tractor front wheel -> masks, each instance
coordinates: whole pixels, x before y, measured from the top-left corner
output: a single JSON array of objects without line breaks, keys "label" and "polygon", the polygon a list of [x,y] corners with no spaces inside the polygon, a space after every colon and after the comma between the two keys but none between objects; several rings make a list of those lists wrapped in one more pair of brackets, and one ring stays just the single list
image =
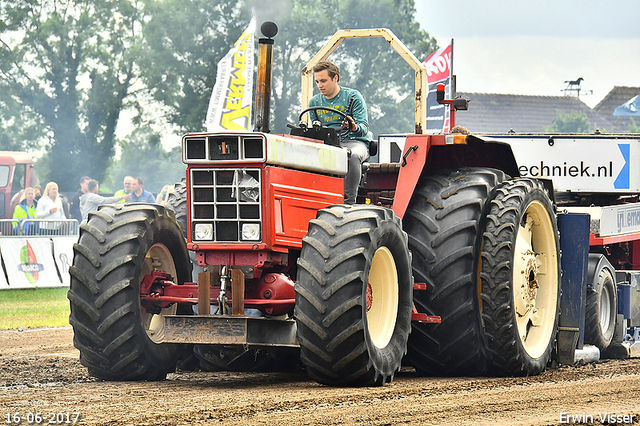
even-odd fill
[{"label": "tractor front wheel", "polygon": [[298,275],[295,287],[296,295],[295,316],[297,323],[297,336],[301,349],[301,359],[306,365],[309,376],[322,384],[354,386],[381,385],[392,380],[401,365],[411,326],[412,296],[413,281],[410,254],[407,247],[407,236],[402,230],[401,222],[390,209],[372,206],[351,206],[339,205],[320,210],[316,219],[310,221],[308,234],[304,238],[298,265]]},{"label": "tractor front wheel", "polygon": [[140,303],[140,285],[143,278],[154,271],[162,271],[172,276],[177,283],[182,284],[191,278],[191,264],[183,235],[172,210],[158,205],[134,204],[102,205],[98,211],[90,213],[88,222],[82,225],[79,241],[74,247],[74,259],[69,271],[72,277],[68,296],[71,307],[70,322],[74,331],[74,345],[80,350],[80,360],[93,376],[107,380],[160,380],[173,370],[182,349],[181,345],[163,343],[164,333],[164,315],[183,313],[176,304],[149,313]]}]

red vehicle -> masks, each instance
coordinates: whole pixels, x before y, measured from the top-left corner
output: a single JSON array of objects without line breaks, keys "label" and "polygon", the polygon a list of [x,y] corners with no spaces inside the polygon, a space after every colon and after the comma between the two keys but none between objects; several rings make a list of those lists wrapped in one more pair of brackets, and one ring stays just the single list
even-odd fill
[{"label": "red vehicle", "polygon": [[39,183],[36,175],[33,169],[33,163],[31,155],[25,152],[20,152],[0,151],[0,219],[12,218],[14,209],[18,202],[24,188],[37,185]]},{"label": "red vehicle", "polygon": [[[311,65],[328,57],[343,38],[381,36],[414,68],[416,76],[416,133],[404,135],[399,163],[371,164],[356,206],[342,205],[348,152],[336,145],[336,135],[319,126],[294,126],[291,136],[268,133],[271,39],[261,39],[257,107],[258,131],[247,133],[194,133],[183,136],[183,160],[187,165],[186,183],[178,184],[169,201],[174,207],[135,204],[102,206],[82,227],[71,270],[71,322],[82,361],[92,375],[109,380],[156,380],[173,370],[185,344],[193,344],[203,367],[222,369],[255,369],[274,361],[282,366],[302,360],[310,377],[329,385],[380,385],[390,381],[404,361],[424,375],[528,375],[541,373],[552,359],[571,364],[581,335],[604,348],[612,344],[614,326],[618,326],[615,273],[602,261],[612,240],[595,247],[602,253],[589,261],[589,216],[580,232],[567,231],[579,240],[561,252],[561,223],[586,215],[558,213],[551,179],[522,176],[510,143],[493,137],[456,134],[425,135],[426,69],[388,30],[339,31],[303,70],[303,109],[312,93]],[[631,237],[612,244],[639,254]],[[466,108],[466,100],[440,100],[454,108]],[[564,295],[577,282],[576,297]],[[577,316],[564,312],[566,306],[577,308]],[[591,291],[586,300],[587,274]],[[192,265],[200,271],[193,280]]]}]

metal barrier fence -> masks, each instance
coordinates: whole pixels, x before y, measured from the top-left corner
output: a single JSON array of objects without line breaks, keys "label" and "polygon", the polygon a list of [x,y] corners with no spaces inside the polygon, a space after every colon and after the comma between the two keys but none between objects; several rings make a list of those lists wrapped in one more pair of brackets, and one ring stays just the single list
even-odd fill
[{"label": "metal barrier fence", "polygon": [[13,219],[0,219],[0,237],[23,237],[27,236],[32,237],[48,237],[53,235],[68,236],[78,236],[79,232],[79,222],[75,219],[54,220],[44,219],[27,219],[20,221]]}]

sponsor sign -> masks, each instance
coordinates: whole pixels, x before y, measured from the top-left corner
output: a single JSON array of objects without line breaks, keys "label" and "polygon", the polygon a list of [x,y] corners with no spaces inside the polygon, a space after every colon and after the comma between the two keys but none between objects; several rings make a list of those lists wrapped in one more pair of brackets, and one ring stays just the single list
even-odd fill
[{"label": "sponsor sign", "polygon": [[207,132],[250,130],[254,59],[254,36],[256,23],[253,17],[248,27],[230,50],[218,64],[216,82],[213,89],[206,120]]},{"label": "sponsor sign", "polygon": [[58,237],[52,238],[53,244],[54,259],[61,277],[64,286],[70,286],[70,281],[69,268],[73,261],[73,246],[79,238],[75,236],[69,237],[62,236]]},{"label": "sponsor sign", "polygon": [[0,251],[7,275],[8,279],[8,288],[58,287],[63,285],[58,275],[52,253],[51,242],[50,238],[34,238],[30,239],[20,238],[8,238],[4,239],[0,239]]},{"label": "sponsor sign", "polygon": [[438,50],[430,55],[424,62],[427,72],[428,89],[427,102],[426,133],[447,133],[450,129],[450,113],[448,105],[438,104],[436,92],[437,85],[441,83],[445,85],[445,99],[451,99],[452,95],[452,63],[453,39],[450,44]]},{"label": "sponsor sign", "polygon": [[563,136],[554,136],[551,140],[549,135],[504,137],[486,137],[482,134],[481,139],[503,141],[511,146],[521,176],[552,179],[555,191],[588,192],[612,192],[627,193],[640,192],[640,168],[631,166],[640,164],[640,141],[629,138],[599,138]]}]

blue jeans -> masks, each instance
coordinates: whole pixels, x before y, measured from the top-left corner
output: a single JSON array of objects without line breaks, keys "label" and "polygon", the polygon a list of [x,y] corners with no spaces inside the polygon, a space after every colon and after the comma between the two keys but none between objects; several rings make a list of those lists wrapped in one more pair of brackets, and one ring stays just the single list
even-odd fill
[{"label": "blue jeans", "polygon": [[343,148],[348,148],[351,152],[349,159],[348,170],[344,180],[345,188],[345,204],[355,204],[362,173],[362,163],[369,159],[369,152],[368,148],[364,143],[357,140],[345,140],[340,143]]}]

